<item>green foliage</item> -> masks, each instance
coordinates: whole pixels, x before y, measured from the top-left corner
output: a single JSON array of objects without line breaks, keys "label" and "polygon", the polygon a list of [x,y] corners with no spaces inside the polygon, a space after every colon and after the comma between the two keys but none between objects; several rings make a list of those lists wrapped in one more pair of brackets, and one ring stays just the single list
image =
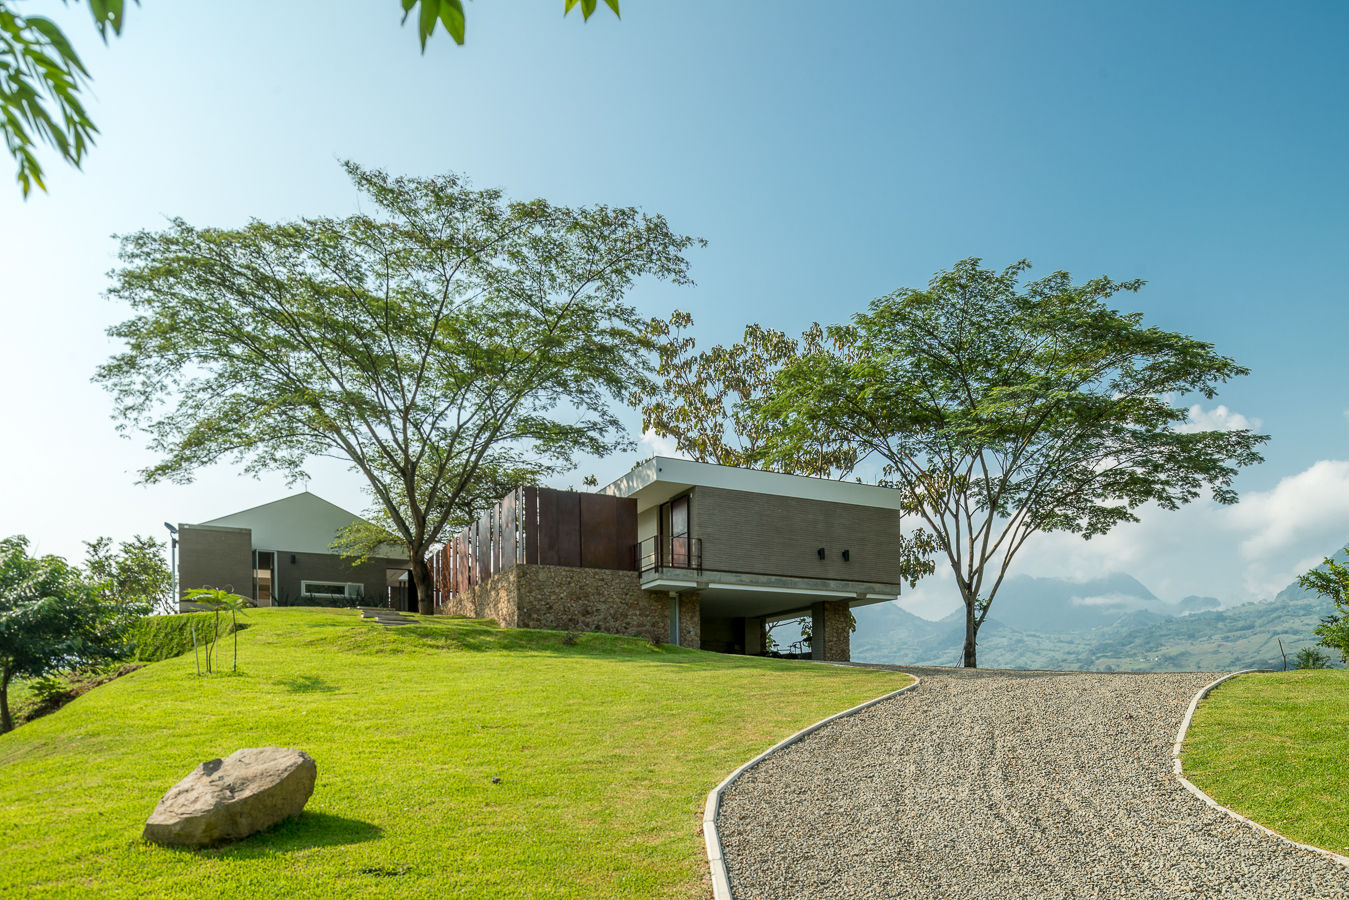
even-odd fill
[{"label": "green foliage", "polygon": [[[629,399],[643,411],[643,429],[675,440],[676,450],[698,461],[823,477],[854,468],[857,458],[856,448],[806,441],[791,454],[766,459],[762,449],[774,426],[753,415],[752,405],[770,395],[777,372],[801,352],[801,346],[782,332],[752,324],[746,327],[743,342],[695,353],[697,343],[690,332],[695,324],[691,315],[677,309],[668,320],[651,319],[646,334],[655,344],[658,358],[657,381],[634,390]],[[807,353],[820,352],[821,330],[816,325],[801,339]]]},{"label": "green foliage", "polygon": [[[428,38],[433,35],[438,25],[442,26],[459,46],[465,43],[465,14],[462,0],[401,0],[404,13],[403,23],[417,10],[417,25],[419,38],[423,52]],[[597,8],[597,0],[564,0],[564,16],[579,4],[584,19],[588,20]],[[616,16],[620,15],[619,0],[603,0]]]},{"label": "green foliage", "polygon": [[1295,669],[1321,669],[1330,668],[1330,660],[1326,654],[1312,647],[1303,647],[1294,655]]},{"label": "green foliage", "polygon": [[204,588],[188,590],[184,596],[188,601],[208,607],[214,618],[210,641],[205,643],[206,674],[213,673],[212,661],[214,649],[221,633],[221,613],[229,612],[230,619],[227,633],[233,634],[233,657],[232,672],[237,673],[238,643],[238,615],[246,614],[245,610],[253,604],[245,597],[220,589]]},{"label": "green foliage", "polygon": [[132,540],[123,542],[115,549],[111,538],[101,537],[85,544],[87,550],[85,568],[91,579],[98,584],[105,604],[112,608],[120,608],[128,618],[135,619],[152,610],[167,614],[176,611],[176,605],[172,593],[172,571],[166,560],[165,543],[150,537],[137,536]]},{"label": "green foliage", "polygon": [[1298,585],[1306,590],[1312,591],[1334,603],[1334,611],[1322,619],[1321,624],[1314,630],[1323,645],[1338,652],[1343,663],[1349,664],[1349,568],[1341,565],[1331,558],[1326,558],[1321,566],[1298,578]]},{"label": "green foliage", "polygon": [[[234,630],[236,626],[228,622],[221,623],[213,613],[200,612],[183,614],[147,616],[139,620],[128,629],[126,637],[134,652],[134,659],[141,662],[156,662],[190,653],[194,650],[194,636],[197,645],[215,641]],[[216,631],[217,627],[223,628],[221,632]]]},{"label": "green foliage", "polygon": [[[444,518],[443,533],[452,533],[475,521],[480,513],[517,487],[538,484],[559,471],[559,467],[537,461],[502,464],[495,460],[485,459],[476,476],[453,501],[454,507],[443,506],[452,498],[420,488],[414,494],[427,500],[429,517]],[[358,564],[376,556],[410,555],[406,541],[396,532],[396,525],[384,506],[376,506],[368,511],[364,517],[339,530],[330,546],[334,551]],[[406,507],[401,511],[405,519],[412,517],[412,511]],[[359,605],[339,601],[329,606]],[[296,602],[288,605],[309,605]]]},{"label": "green foliage", "polygon": [[[82,105],[81,91],[89,86],[91,77],[64,33],[49,19],[42,16],[24,16],[13,10],[16,0],[0,0],[0,134],[18,166],[17,178],[26,199],[34,186],[44,191],[43,170],[34,149],[39,141],[53,147],[66,161],[79,168],[98,131]],[[404,23],[419,4],[417,22],[422,51],[439,23],[459,45],[465,41],[465,18],[462,0],[401,0]],[[106,43],[109,32],[121,35],[126,0],[87,0],[98,32]],[[564,16],[579,4],[586,21],[597,8],[597,0],[564,0]],[[618,17],[620,0],[603,0]]]},{"label": "green foliage", "polygon": [[[34,187],[46,191],[42,169],[34,148],[41,142],[55,149],[63,159],[79,168],[98,131],[83,107],[80,92],[89,82],[89,73],[63,32],[47,17],[22,15],[12,9],[13,0],[0,0],[0,131],[8,151],[18,164],[17,179],[25,198]],[[120,35],[124,9],[124,0],[88,0],[96,27],[106,42],[109,31]]]},{"label": "green foliage", "polygon": [[110,609],[101,601],[96,587],[85,580],[79,571],[57,556],[31,557],[27,554],[28,539],[21,536],[0,540],[0,733],[10,731],[14,725],[7,700],[10,682],[17,676],[40,677],[57,670],[86,665],[123,655],[123,633],[127,624],[122,609]]},{"label": "green foliage", "polygon": [[1104,277],[1074,285],[1065,271],[1021,285],[1025,260],[996,273],[970,258],[934,276],[926,290],[902,289],[878,299],[846,325],[830,326],[817,351],[802,354],[779,372],[770,395],[755,405],[762,422],[772,427],[765,458],[790,459],[824,439],[882,463],[885,482],[902,491],[907,513],[919,518],[952,568],[966,609],[965,664],[975,665],[975,639],[1012,559],[1032,533],[1069,530],[1088,538],[1133,520],[1143,503],[1174,510],[1209,489],[1217,503],[1236,502],[1231,483],[1238,468],[1261,461],[1257,448],[1268,438],[1247,430],[1201,431],[1187,428],[1187,407],[1174,404],[1191,393],[1212,399],[1219,384],[1248,371],[1200,340],[1142,325],[1142,315],[1121,313],[1106,305],[1114,295],[1140,290],[1142,281],[1117,282]]},{"label": "green foliage", "polygon": [[511,203],[496,190],[474,190],[461,177],[400,178],[347,163],[345,169],[374,212],[339,219],[321,218],[274,225],[256,221],[239,230],[202,229],[176,219],[166,231],[125,235],[110,295],[129,304],[137,315],[108,331],[126,344],[95,376],[114,396],[119,428],[144,430],[161,461],[141,473],[145,481],[187,481],[198,468],[230,458],[250,472],[277,469],[296,479],[315,454],[346,458],[363,474],[385,516],[379,522],[407,546],[423,612],[431,612],[432,592],[424,555],[484,488],[513,473],[570,468],[577,453],[601,456],[632,443],[608,402],[644,379],[649,368],[642,322],[623,297],[640,276],[689,283],[683,252],[694,240],[671,231],[664,219],[629,208],[555,206],[543,200]]},{"label": "green foliage", "polygon": [[[384,629],[344,612],[262,608],[239,638],[250,677],[198,679],[189,657],[147,666],[0,740],[0,829],[8,852],[0,872],[0,896],[32,898],[306,897],[425,898],[621,900],[706,897],[705,862],[697,822],[708,790],[736,766],[811,722],[909,683],[897,673],[707,653],[589,632],[568,645],[565,632],[506,629],[439,615],[399,629]],[[162,793],[201,760],[245,746],[298,746],[318,760],[322,775],[301,817],[226,848],[190,853],[139,841],[146,815]],[[396,763],[388,758],[391,747],[406,750]],[[427,828],[427,822],[454,822],[454,828]]]}]

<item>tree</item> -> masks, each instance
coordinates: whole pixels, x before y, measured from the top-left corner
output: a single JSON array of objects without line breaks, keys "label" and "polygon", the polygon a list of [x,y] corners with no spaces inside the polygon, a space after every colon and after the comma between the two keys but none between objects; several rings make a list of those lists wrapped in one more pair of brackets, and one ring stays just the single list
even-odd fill
[{"label": "tree", "polygon": [[1325,558],[1322,565],[1298,578],[1299,586],[1334,602],[1334,612],[1322,618],[1322,624],[1315,629],[1321,644],[1339,653],[1343,663],[1349,665],[1349,567],[1340,565],[1331,558]]},{"label": "tree", "polygon": [[[832,477],[836,471],[849,471],[857,460],[851,448],[806,441],[789,457],[767,459],[761,452],[772,425],[752,416],[752,405],[766,397],[780,368],[800,352],[799,343],[779,331],[752,324],[745,327],[743,342],[698,353],[690,332],[694,324],[692,316],[677,309],[668,320],[651,319],[646,333],[656,343],[658,382],[633,392],[630,401],[642,409],[643,430],[674,439],[677,451],[695,460],[723,465],[770,469],[796,474]],[[802,336],[807,352],[817,352],[822,332],[817,326]]]},{"label": "tree", "polygon": [[576,453],[603,455],[631,444],[607,402],[646,378],[650,367],[641,319],[622,299],[637,278],[648,275],[688,284],[685,250],[694,239],[672,233],[664,219],[627,208],[554,206],[542,200],[506,203],[499,191],[471,189],[460,177],[396,178],[347,163],[347,172],[377,213],[276,224],[254,222],[239,230],[198,229],[178,219],[165,231],[125,236],[109,296],[128,303],[138,314],[108,331],[127,345],[94,376],[113,394],[120,429],[142,429],[161,460],[140,474],[145,481],[187,481],[198,468],[228,458],[244,464],[248,473],[273,469],[301,479],[305,460],[320,454],[348,460],[366,479],[393,532],[407,545],[421,612],[434,612],[427,553],[466,502],[499,472],[543,466],[569,468]]},{"label": "tree", "polygon": [[110,538],[100,537],[85,544],[87,551],[85,568],[92,580],[99,585],[104,603],[110,607],[125,609],[127,616],[138,617],[152,611],[168,614],[176,611],[176,603],[173,596],[171,567],[165,561],[166,544],[153,538],[138,535],[132,541],[125,541],[115,548]]},{"label": "tree", "polygon": [[[17,179],[26,198],[34,186],[46,192],[42,168],[34,149],[39,141],[53,147],[64,160],[79,168],[98,131],[84,109],[80,93],[90,84],[90,75],[63,31],[51,20],[42,16],[23,16],[13,10],[13,0],[0,0],[0,131],[9,152],[18,165]],[[427,41],[440,23],[460,46],[465,41],[465,18],[462,0],[401,0],[404,23],[418,5],[417,26],[423,54]],[[109,31],[120,36],[125,8],[125,0],[87,0],[94,22],[106,44]],[[564,16],[579,4],[586,21],[597,8],[597,0],[564,0]],[[615,15],[619,15],[619,0],[603,0]]]},{"label": "tree", "polygon": [[[441,533],[451,533],[474,522],[480,513],[517,487],[538,484],[558,471],[558,467],[535,463],[524,465],[509,463],[503,466],[490,459],[485,459],[479,470],[479,476],[457,497],[453,508],[435,508],[448,498],[429,494],[430,514],[440,516],[443,512],[445,523]],[[397,531],[392,517],[382,505],[376,505],[363,518],[340,530],[330,546],[339,554],[359,564],[374,556],[382,556],[390,546],[400,547],[411,555]]]},{"label": "tree", "polygon": [[1198,430],[1176,398],[1191,393],[1212,399],[1219,384],[1248,371],[1195,338],[1143,326],[1141,314],[1116,312],[1105,303],[1116,294],[1140,290],[1142,281],[1115,282],[1105,277],[1074,285],[1065,271],[1020,286],[1029,263],[1021,261],[998,273],[969,258],[934,276],[926,290],[902,289],[874,301],[849,324],[826,329],[832,348],[804,355],[785,366],[757,414],[775,427],[767,453],[788,456],[822,436],[856,447],[860,458],[880,461],[885,482],[902,492],[907,512],[921,519],[954,573],[965,609],[964,665],[976,666],[976,638],[1014,556],[1034,533],[1064,531],[1090,538],[1136,518],[1136,510],[1147,502],[1172,511],[1209,488],[1219,504],[1238,500],[1230,484],[1238,468],[1261,461],[1257,448],[1268,438],[1245,429],[1229,431]]},{"label": "tree", "polygon": [[8,700],[9,687],[16,676],[38,677],[57,670],[121,655],[125,650],[121,632],[126,622],[118,615],[109,616],[99,600],[97,590],[60,557],[49,556],[37,558],[27,555],[28,539],[18,536],[0,540],[0,734],[14,728]]}]

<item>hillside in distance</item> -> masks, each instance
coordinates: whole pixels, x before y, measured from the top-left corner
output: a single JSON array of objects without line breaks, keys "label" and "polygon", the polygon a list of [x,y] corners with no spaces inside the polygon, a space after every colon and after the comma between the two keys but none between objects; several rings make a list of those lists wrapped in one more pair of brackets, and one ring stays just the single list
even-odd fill
[{"label": "hillside in distance", "polygon": [[[992,668],[1121,671],[1228,671],[1247,668],[1283,668],[1283,652],[1291,660],[1298,649],[1318,644],[1314,629],[1333,608],[1331,603],[1292,584],[1272,599],[1220,610],[1212,597],[1188,597],[1175,605],[1162,602],[1132,577],[1119,573],[1084,582],[1048,578],[1009,578],[979,633],[979,665]],[[963,610],[933,623],[888,603],[856,610],[857,628],[852,641],[852,658],[858,661],[922,665],[959,665],[964,637]]]}]

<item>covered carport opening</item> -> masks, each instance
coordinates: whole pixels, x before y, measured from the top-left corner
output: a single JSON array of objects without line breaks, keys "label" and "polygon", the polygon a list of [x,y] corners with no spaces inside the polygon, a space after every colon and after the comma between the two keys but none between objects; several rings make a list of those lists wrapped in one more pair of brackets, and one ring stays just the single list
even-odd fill
[{"label": "covered carport opening", "polygon": [[[700,617],[700,649],[725,653],[753,655],[768,655],[765,640],[767,627],[776,621],[812,617],[812,601],[822,599],[794,592],[710,586],[701,590],[699,609]],[[794,632],[789,643],[798,641],[800,632]]]}]

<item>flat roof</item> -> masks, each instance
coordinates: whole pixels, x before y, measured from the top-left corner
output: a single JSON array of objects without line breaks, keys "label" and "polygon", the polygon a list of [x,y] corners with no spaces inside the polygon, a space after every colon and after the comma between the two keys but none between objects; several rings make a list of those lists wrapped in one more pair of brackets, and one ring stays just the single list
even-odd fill
[{"label": "flat roof", "polygon": [[895,510],[901,510],[901,493],[895,489],[855,482],[780,473],[700,462],[670,457],[656,456],[636,466],[626,474],[600,490],[604,494],[638,499],[639,511],[661,503],[689,488],[702,486]]}]

